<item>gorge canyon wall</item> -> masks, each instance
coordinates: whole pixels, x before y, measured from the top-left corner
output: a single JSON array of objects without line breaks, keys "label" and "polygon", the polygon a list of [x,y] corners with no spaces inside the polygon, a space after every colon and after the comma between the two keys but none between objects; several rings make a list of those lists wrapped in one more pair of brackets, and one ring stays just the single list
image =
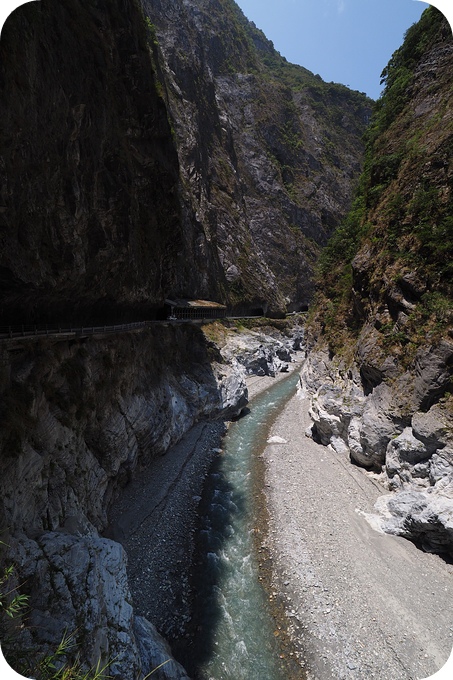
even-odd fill
[{"label": "gorge canyon wall", "polygon": [[[313,290],[311,274],[318,252],[349,206],[363,155],[362,137],[371,103],[364,95],[333,84],[328,85],[305,69],[287,63],[233,2],[168,2],[44,0],[22,6],[4,24],[0,49],[1,116],[3,123],[0,172],[0,325],[45,324],[111,324],[159,317],[167,297],[204,298],[220,301],[239,311],[265,311],[274,316],[307,306]],[[66,633],[75,635],[67,659],[79,656],[85,668],[105,661],[112,677],[142,677],[169,658],[169,651],[150,622],[134,613],[123,548],[105,535],[110,504],[130,478],[147,468],[200,419],[231,419],[247,403],[243,369],[233,355],[225,359],[197,327],[162,324],[123,334],[1,340],[1,425],[3,565],[15,564],[11,583],[30,599],[19,631],[6,624],[4,639],[18,634],[10,656],[29,668],[38,657],[55,650]],[[255,370],[271,371],[288,359],[286,349],[274,359],[258,346]],[[154,677],[186,678],[184,670],[171,660]]]},{"label": "gorge canyon wall", "polygon": [[257,29],[248,22],[233,2],[147,2],[142,9],[137,0],[110,3],[55,3],[48,1],[17,9],[4,25],[1,49],[2,116],[5,132],[2,154],[2,195],[1,306],[3,323],[149,319],[168,297],[209,298],[234,306],[265,308],[277,315],[308,304],[313,289],[311,275],[316,256],[350,204],[363,152],[361,140],[371,105],[365,96],[335,84],[328,85],[305,69],[288,64]]},{"label": "gorge canyon wall", "polygon": [[392,493],[378,501],[376,517],[369,519],[382,529],[411,538],[426,549],[443,553],[450,560],[453,549],[453,458],[452,374],[453,358],[452,309],[452,230],[453,172],[451,154],[453,134],[451,76],[453,61],[453,43],[449,24],[439,12],[431,7],[407,33],[404,44],[393,56],[383,75],[386,85],[367,132],[366,163],[352,211],[328,245],[320,265],[323,278],[312,317],[311,354],[302,374],[312,396],[313,435],[356,463],[374,471]]},{"label": "gorge canyon wall", "polygon": [[[5,22],[0,49],[1,116],[3,123],[0,172],[0,325],[39,323],[112,323],[158,318],[167,298],[205,298],[224,303],[233,311],[263,313],[275,318],[308,307],[313,297],[315,264],[324,246],[324,280],[311,315],[310,350],[302,377],[312,397],[313,436],[375,472],[395,491],[384,510],[386,529],[414,538],[427,548],[452,553],[451,301],[451,88],[452,46],[447,23],[430,10],[386,69],[386,94],[368,128],[364,175],[358,183],[364,156],[363,136],[373,104],[364,96],[288,63],[231,0],[76,0],[44,0],[21,7]],[[221,346],[196,326],[160,322],[138,331],[107,336],[1,340],[1,519],[7,564],[15,563],[15,582],[30,597],[29,626],[21,632],[21,647],[33,653],[55,649],[66,629],[76,631],[75,643],[85,666],[106,662],[113,677],[141,677],[169,658],[169,650],[151,623],[135,613],[126,571],[127,556],[120,544],[106,536],[109,508],[128,481],[147,469],[198,421],[235,418],[246,404],[245,371],[273,374],[291,358],[288,346],[255,335]],[[186,672],[172,660],[155,673],[155,678],[186,679]],[[346,217],[359,183],[359,196]]]}]

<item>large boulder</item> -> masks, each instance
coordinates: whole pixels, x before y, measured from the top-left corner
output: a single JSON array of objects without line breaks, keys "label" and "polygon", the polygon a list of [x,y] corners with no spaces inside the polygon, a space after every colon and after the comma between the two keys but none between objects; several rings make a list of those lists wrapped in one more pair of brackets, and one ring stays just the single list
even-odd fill
[{"label": "large boulder", "polygon": [[401,434],[390,441],[387,447],[385,462],[385,466],[386,472],[391,482],[390,488],[398,488],[405,483],[416,482],[425,486],[429,486],[429,454],[424,443],[415,437],[411,428],[409,427],[404,429]]},{"label": "large boulder", "polygon": [[376,502],[375,506],[378,516],[374,518],[384,532],[395,535],[399,535],[414,541],[426,551],[453,556],[453,497],[449,498],[424,491],[405,490],[397,493],[383,496]]},{"label": "large boulder", "polygon": [[346,434],[351,415],[348,409],[344,409],[344,393],[341,385],[323,384],[317,391],[312,400],[310,411],[310,415],[313,421],[313,436],[324,445],[331,444],[337,451],[341,451],[346,448],[345,441]]},{"label": "large boulder", "polygon": [[300,347],[301,337],[298,332],[292,337],[286,337],[279,333],[273,332],[272,335],[265,332],[249,330],[236,334],[230,334],[225,345],[221,350],[221,355],[225,361],[234,365],[238,362],[244,369],[246,375],[269,376],[273,377],[280,372],[288,371],[288,363],[292,363],[295,347]]},{"label": "large boulder", "polygon": [[240,362],[232,358],[228,364],[212,364],[213,370],[217,383],[217,389],[219,400],[219,417],[226,419],[237,417],[248,402],[248,392],[246,382],[246,371]]},{"label": "large boulder", "polygon": [[360,419],[360,447],[351,450],[351,455],[356,462],[364,467],[380,469],[385,462],[386,451],[389,441],[400,432],[401,426],[399,419],[395,417],[391,407],[392,397],[391,391],[384,383],[374,389],[372,394],[364,400],[363,409]]},{"label": "large boulder", "polygon": [[157,677],[167,680],[186,680],[187,674],[172,658],[169,647],[149,622],[135,617],[126,572],[126,554],[120,544],[92,533],[81,535],[83,528],[74,525],[75,534],[63,530],[44,533],[33,540],[23,536],[9,539],[18,578],[23,584],[22,589],[29,594],[30,609],[26,629],[16,643],[24,649],[39,649],[38,655],[55,651],[63,636],[73,636],[75,652],[79,653],[87,665],[93,667],[99,662],[103,666],[107,664],[110,678],[124,678],[126,670],[130,678],[143,677],[164,661],[170,660],[162,669]]}]

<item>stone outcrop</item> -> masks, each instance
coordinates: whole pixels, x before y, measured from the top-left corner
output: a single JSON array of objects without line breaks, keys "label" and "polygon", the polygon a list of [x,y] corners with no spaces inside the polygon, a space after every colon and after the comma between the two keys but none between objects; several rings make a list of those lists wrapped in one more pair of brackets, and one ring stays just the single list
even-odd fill
[{"label": "stone outcrop", "polygon": [[290,332],[288,337],[271,328],[264,327],[261,331],[247,330],[243,329],[239,333],[230,335],[226,343],[220,350],[223,358],[228,363],[237,361],[244,368],[247,375],[253,375],[262,376],[266,375],[274,377],[278,372],[287,372],[288,364],[292,362],[296,351],[300,350],[303,342],[303,329],[297,326]]},{"label": "stone outcrop", "polygon": [[[230,363],[210,361],[204,333],[192,325],[163,324],[136,332],[71,340],[58,339],[28,340],[22,344],[2,344],[2,430],[1,523],[8,549],[3,557],[4,563],[14,563],[20,589],[29,596],[30,610],[22,644],[27,650],[55,650],[66,631],[73,634],[77,651],[87,666],[112,661],[109,672],[112,677],[142,677],[169,658],[169,651],[148,621],[135,616],[126,573],[126,555],[120,544],[101,536],[108,523],[108,509],[125,484],[180,439],[199,419],[228,419],[238,415],[247,402],[244,368],[234,358]],[[176,662],[166,663],[156,676],[170,680],[187,678]]]},{"label": "stone outcrop", "polygon": [[146,330],[109,337],[96,337],[73,341],[29,341],[11,351],[6,344],[2,348],[4,365],[2,441],[4,456],[2,483],[2,504],[4,523],[29,531],[55,530],[68,515],[86,519],[99,529],[106,525],[106,508],[117,486],[126,481],[134,468],[161,454],[198,420],[212,416],[229,418],[237,415],[246,403],[244,372],[237,364],[229,366],[209,363],[203,333],[195,327],[167,324]]},{"label": "stone outcrop", "polygon": [[[133,605],[129,590],[126,569],[126,556],[120,544],[97,536],[93,533],[84,535],[79,530],[73,533],[63,531],[43,533],[34,540],[29,538],[13,539],[10,543],[21,578],[26,579],[27,587],[38,594],[31,599],[32,606],[25,631],[16,642],[25,653],[36,654],[37,643],[41,652],[53,653],[65,633],[76,638],[78,652],[88,666],[94,668],[100,663],[100,667],[108,666],[111,677],[141,678],[165,661],[165,671],[158,677],[175,680],[188,680],[185,670],[172,659],[169,647],[149,621],[134,615]],[[77,622],[84,622],[80,629],[73,628]]]},{"label": "stone outcrop", "polygon": [[362,366],[358,363],[348,366],[339,360],[330,359],[327,351],[311,351],[302,371],[302,382],[311,399],[310,414],[314,424],[307,433],[324,445],[331,445],[340,456],[349,456],[352,462],[377,473],[379,481],[394,493],[381,499],[375,508],[380,515],[377,523],[383,530],[405,536],[434,551],[453,554],[452,518],[453,514],[453,420],[449,395],[432,404],[432,395],[446,392],[451,383],[451,358],[453,354],[453,344],[443,341],[440,347],[431,347],[430,351],[421,353],[416,362],[417,370],[402,371],[395,376],[395,366],[391,361],[388,374],[381,366],[381,382],[370,391],[369,384],[364,387]]},{"label": "stone outcrop", "polygon": [[428,548],[453,554],[451,527],[453,466],[453,405],[451,397],[453,384],[452,273],[450,265],[453,248],[452,213],[452,184],[451,71],[453,63],[453,44],[450,27],[441,13],[431,6],[407,32],[403,45],[396,51],[383,73],[384,92],[373,114],[367,134],[366,160],[353,210],[330,241],[323,256],[317,308],[309,335],[312,348],[303,377],[312,395],[313,436],[351,458],[353,462],[376,472],[392,495],[380,502],[381,528],[409,537]]}]

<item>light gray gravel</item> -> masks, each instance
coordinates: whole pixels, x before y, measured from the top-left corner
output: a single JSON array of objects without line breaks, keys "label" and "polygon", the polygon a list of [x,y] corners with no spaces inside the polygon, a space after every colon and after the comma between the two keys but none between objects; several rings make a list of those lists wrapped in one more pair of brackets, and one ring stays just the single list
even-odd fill
[{"label": "light gray gravel", "polygon": [[263,454],[266,462],[266,492],[269,515],[269,533],[264,546],[270,550],[273,562],[273,596],[284,602],[290,632],[301,659],[305,661],[309,679],[416,680],[430,676],[445,664],[453,646],[453,568],[437,556],[422,552],[406,539],[378,533],[371,528],[361,512],[372,512],[377,497],[387,492],[371,476],[328,448],[317,444],[303,434],[310,424],[307,402],[298,395],[290,400],[285,410],[273,425],[271,435],[283,438],[289,443],[269,444]]}]

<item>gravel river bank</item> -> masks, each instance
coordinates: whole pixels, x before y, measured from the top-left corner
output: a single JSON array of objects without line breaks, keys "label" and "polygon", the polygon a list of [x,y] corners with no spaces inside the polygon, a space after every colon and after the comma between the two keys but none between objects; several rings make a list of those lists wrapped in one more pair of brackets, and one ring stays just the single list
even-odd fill
[{"label": "gravel river bank", "polygon": [[[443,667],[453,646],[453,567],[435,555],[422,552],[403,538],[379,534],[371,528],[362,513],[372,512],[377,497],[387,492],[368,474],[304,435],[309,424],[308,403],[299,393],[292,397],[272,425],[266,442],[258,453],[258,483],[265,487],[253,490],[261,511],[257,519],[256,546],[262,561],[262,578],[266,584],[271,606],[277,616],[276,633],[283,643],[283,651],[301,663],[309,680],[369,680],[422,680]],[[194,594],[190,585],[190,567],[202,480],[222,446],[223,424],[201,423],[149,470],[127,487],[113,512],[111,534],[125,546],[129,559],[129,577],[138,611],[156,623],[159,629],[173,641],[189,634]],[[250,400],[287,376],[280,374],[276,378],[251,376],[247,379]],[[291,372],[298,370],[299,364],[290,365]]]},{"label": "gravel river bank", "polygon": [[372,529],[362,513],[372,513],[376,498],[387,492],[368,474],[328,448],[317,444],[305,436],[304,431],[310,424],[307,401],[298,393],[289,402],[270,430],[274,443],[268,445],[263,453],[266,469],[266,491],[269,527],[265,546],[272,559],[273,595],[280,600],[286,611],[289,633],[307,670],[307,678],[315,680],[340,679],[418,680],[432,675],[446,663],[453,645],[453,567],[436,555],[422,552],[406,539],[379,533]]}]

